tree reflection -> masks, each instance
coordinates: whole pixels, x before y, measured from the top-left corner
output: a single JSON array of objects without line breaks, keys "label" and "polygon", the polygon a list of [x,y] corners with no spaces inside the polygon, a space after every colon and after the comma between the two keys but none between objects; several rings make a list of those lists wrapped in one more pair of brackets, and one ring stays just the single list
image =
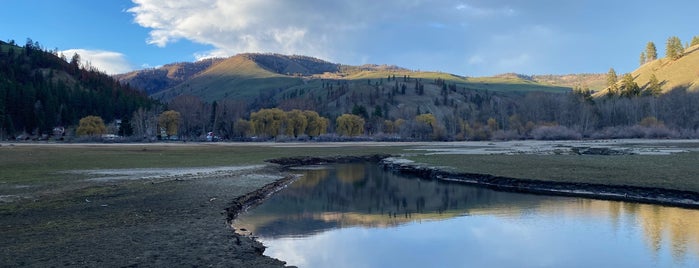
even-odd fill
[{"label": "tree reflection", "polygon": [[274,237],[309,235],[329,229],[353,226],[382,227],[394,226],[414,221],[436,220],[465,215],[485,215],[509,218],[520,218],[529,215],[552,215],[562,217],[586,219],[593,218],[609,222],[613,233],[623,230],[641,230],[646,244],[657,257],[662,250],[669,250],[676,261],[681,261],[692,251],[699,256],[699,211],[686,209],[620,202],[613,202],[579,198],[566,198],[499,192],[477,187],[470,187],[458,184],[424,180],[414,177],[399,176],[383,170],[375,165],[346,164],[327,168],[304,171],[303,177],[288,188],[272,196],[269,200],[240,218],[237,223],[261,236]]}]

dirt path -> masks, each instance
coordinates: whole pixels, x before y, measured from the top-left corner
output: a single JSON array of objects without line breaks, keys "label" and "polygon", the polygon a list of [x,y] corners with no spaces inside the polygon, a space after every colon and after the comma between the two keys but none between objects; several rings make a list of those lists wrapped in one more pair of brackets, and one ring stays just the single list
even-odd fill
[{"label": "dirt path", "polygon": [[260,255],[259,244],[248,238],[235,235],[227,223],[225,210],[236,197],[242,196],[282,177],[276,169],[265,167],[205,171],[197,176],[178,174],[135,180],[120,177],[118,181],[103,179],[103,183],[63,195],[59,195],[36,202],[16,202],[9,206],[0,207],[0,265],[12,267],[22,266],[41,267],[65,266],[100,267],[195,267],[284,267],[284,262]]}]

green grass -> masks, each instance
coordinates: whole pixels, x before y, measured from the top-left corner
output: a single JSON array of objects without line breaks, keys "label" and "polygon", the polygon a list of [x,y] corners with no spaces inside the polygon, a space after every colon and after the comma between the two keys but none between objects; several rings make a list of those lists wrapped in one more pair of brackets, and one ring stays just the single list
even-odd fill
[{"label": "green grass", "polygon": [[699,167],[696,163],[699,158],[699,152],[692,152],[669,155],[641,155],[607,156],[551,155],[418,155],[410,158],[418,162],[436,166],[447,166],[456,171],[473,173],[488,174],[507,177],[563,182],[576,182],[664,188],[699,192]]},{"label": "green grass", "polygon": [[222,146],[202,144],[172,146],[164,145],[125,145],[111,146],[89,145],[63,146],[0,146],[0,182],[14,184],[27,184],[76,179],[76,174],[64,174],[63,171],[80,170],[144,168],[195,167],[252,165],[263,164],[264,160],[286,156],[309,155],[315,156],[326,155],[360,155],[378,153],[399,152],[401,147],[392,147],[388,150],[384,147],[359,147],[351,146],[327,148],[282,148],[267,146],[244,145],[240,146]]},{"label": "green grass", "polygon": [[[290,156],[364,155],[377,153],[402,154],[417,146],[393,146],[389,144],[362,146],[347,144],[340,146],[304,147],[279,147],[287,144],[265,144],[261,145],[243,144],[215,145],[205,144],[167,145],[156,144],[152,145],[108,145],[36,146],[13,146],[3,145],[0,149],[0,190],[4,191],[1,185],[60,185],[83,180],[86,176],[63,172],[71,170],[149,168],[227,166],[254,165],[263,164],[266,159]],[[568,182],[578,182],[655,187],[699,192],[699,166],[695,164],[699,158],[699,151],[669,155],[580,156],[576,155],[436,155],[416,154],[411,150],[409,158],[418,162],[463,172],[488,174],[509,177]]]}]

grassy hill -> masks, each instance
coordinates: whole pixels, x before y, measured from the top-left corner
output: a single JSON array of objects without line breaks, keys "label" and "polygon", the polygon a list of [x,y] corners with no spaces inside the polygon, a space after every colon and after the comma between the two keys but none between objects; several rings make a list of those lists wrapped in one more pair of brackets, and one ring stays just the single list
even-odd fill
[{"label": "grassy hill", "polygon": [[281,74],[269,70],[259,64],[248,54],[241,54],[224,60],[216,64],[175,86],[156,93],[151,95],[155,98],[164,100],[168,100],[183,94],[198,96],[207,101],[213,101],[228,98],[250,99],[266,93],[303,84],[303,80],[299,77]]},{"label": "grassy hill", "polygon": [[185,62],[169,64],[157,68],[135,71],[123,74],[115,75],[115,78],[124,84],[128,84],[134,87],[142,89],[148,94],[154,94],[165,89],[175,86],[191,78],[197,74],[204,71],[214,65],[224,60],[223,59],[210,59],[194,62]]},{"label": "grassy hill", "polygon": [[[680,58],[675,60],[664,58],[659,59],[646,63],[631,73],[636,83],[643,89],[649,86],[649,82],[652,75],[656,76],[660,83],[663,94],[675,89],[683,88],[694,92],[699,91],[699,44],[686,49],[684,55]],[[606,88],[597,93],[596,96],[602,96],[608,91]],[[617,85],[621,85],[620,81]]]},{"label": "grassy hill", "polygon": [[[324,87],[333,81],[343,85],[348,94],[363,94],[370,82],[374,86],[393,76],[399,80],[405,78],[420,80],[428,92],[433,91],[435,82],[441,85],[445,83],[461,89],[497,92],[567,92],[573,87],[568,84],[544,83],[530,79],[505,76],[471,78],[440,72],[418,72],[391,65],[371,65],[353,66],[336,64],[307,56],[291,56],[276,54],[241,54],[225,59],[219,59],[202,62],[169,64],[160,68],[138,71],[116,76],[120,81],[145,90],[155,98],[166,101],[183,94],[198,96],[209,102],[226,98],[251,100],[257,98],[284,99],[296,93],[312,92],[318,96],[326,95]],[[427,94],[431,98],[435,97]]]},{"label": "grassy hill", "polygon": [[578,86],[585,86],[594,91],[598,91],[603,90],[606,86],[606,74],[598,73],[600,74],[577,74],[555,75],[536,75],[532,76],[532,80],[536,82],[544,84],[557,86],[568,87],[572,88]]},{"label": "grassy hill", "polygon": [[652,74],[655,74],[659,81],[664,92],[677,88],[686,88],[690,91],[695,91],[699,90],[699,45],[686,49],[684,56],[676,60],[665,59],[665,58],[656,60],[643,65],[632,73],[636,83],[643,88],[647,86]]}]

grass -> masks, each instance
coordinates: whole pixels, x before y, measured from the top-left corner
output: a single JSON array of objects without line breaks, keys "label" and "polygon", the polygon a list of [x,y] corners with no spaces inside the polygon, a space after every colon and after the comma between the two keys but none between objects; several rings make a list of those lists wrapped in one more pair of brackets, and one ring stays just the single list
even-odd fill
[{"label": "grass", "polygon": [[225,166],[231,166],[263,164],[265,159],[299,155],[359,155],[377,153],[398,152],[401,147],[392,147],[387,151],[385,147],[367,147],[351,146],[316,148],[306,148],[274,147],[267,145],[222,146],[205,144],[169,145],[157,144],[159,145],[123,145],[111,146],[89,145],[61,146],[0,146],[0,183],[22,184],[48,182],[73,179],[77,175],[61,173],[71,170],[145,168],[192,167]]},{"label": "grass", "polygon": [[462,172],[488,174],[507,177],[563,182],[574,182],[638,186],[692,191],[699,192],[699,165],[695,164],[699,156],[699,152],[692,152],[669,155],[641,155],[607,156],[551,155],[419,155],[411,157],[412,160],[434,166],[446,166],[454,170]]},{"label": "grass", "polygon": [[[181,144],[127,145],[13,146],[3,145],[0,149],[0,191],[8,192],[2,185],[42,185],[52,187],[82,181],[87,176],[62,172],[72,170],[187,167],[228,166],[255,165],[263,164],[266,159],[290,156],[364,155],[377,153],[402,154],[408,149],[418,147],[413,145],[371,144],[351,144],[297,147],[271,143],[266,144]],[[429,165],[442,167],[463,172],[489,174],[508,177],[570,182],[578,182],[655,187],[699,192],[699,165],[695,164],[699,156],[699,152],[694,152],[665,155],[585,156],[573,155],[427,155],[410,151],[410,159]]]}]

